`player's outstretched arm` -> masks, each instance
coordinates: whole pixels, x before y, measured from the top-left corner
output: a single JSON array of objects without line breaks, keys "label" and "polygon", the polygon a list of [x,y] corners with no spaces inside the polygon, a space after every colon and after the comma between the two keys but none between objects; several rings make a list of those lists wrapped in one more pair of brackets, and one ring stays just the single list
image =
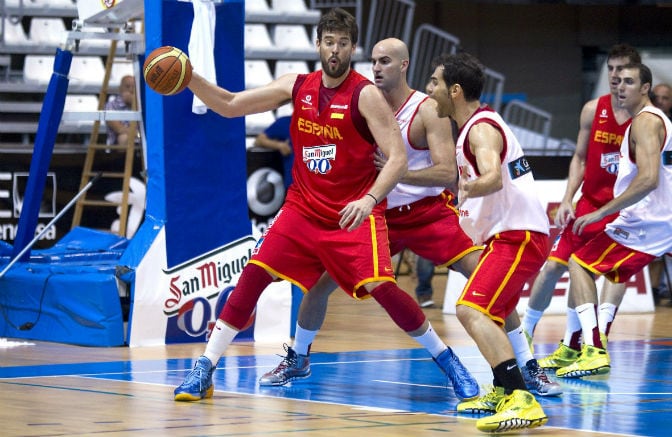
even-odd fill
[{"label": "player's outstretched arm", "polygon": [[261,87],[237,92],[232,92],[208,81],[194,71],[188,88],[211,109],[224,117],[230,118],[243,116],[275,109],[290,100],[292,96],[292,91],[297,75],[293,74],[285,75]]}]

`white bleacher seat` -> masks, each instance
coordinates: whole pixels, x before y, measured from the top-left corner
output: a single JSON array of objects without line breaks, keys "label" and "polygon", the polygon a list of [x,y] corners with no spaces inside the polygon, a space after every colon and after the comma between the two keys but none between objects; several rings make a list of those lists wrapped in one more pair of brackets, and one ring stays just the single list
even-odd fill
[{"label": "white bleacher seat", "polygon": [[134,76],[134,64],[124,59],[115,59],[115,61],[112,65],[109,81],[109,86],[116,89],[120,85],[121,80],[124,76],[129,75]]},{"label": "white bleacher seat", "polygon": [[271,8],[276,11],[291,12],[297,12],[308,11],[304,0],[271,0]]},{"label": "white bleacher seat", "polygon": [[306,28],[302,25],[281,25],[279,24],[274,27],[273,34],[273,39],[275,46],[282,49],[297,50],[315,50],[315,46],[310,40]]},{"label": "white bleacher seat", "polygon": [[67,111],[98,111],[98,96],[94,95],[80,95],[68,94],[65,99],[64,110]]},{"label": "white bleacher seat", "polygon": [[308,65],[306,61],[295,61],[277,60],[275,67],[275,74],[274,76],[276,79],[285,74],[291,73],[304,74],[308,73],[309,71]]},{"label": "white bleacher seat", "polygon": [[50,46],[58,46],[64,44],[67,38],[67,30],[62,18],[31,17],[31,20],[29,34],[30,40],[35,43]]},{"label": "white bleacher seat", "polygon": [[270,8],[266,0],[245,0],[245,12],[268,12]]},{"label": "white bleacher seat", "polygon": [[293,104],[291,103],[287,103],[277,108],[276,113],[276,118],[277,118],[285,116],[291,116],[293,113]]},{"label": "white bleacher seat", "polygon": [[354,63],[353,68],[354,70],[363,75],[367,78],[373,82],[374,81],[374,77],[372,69],[372,63],[367,61],[359,61]]},{"label": "white bleacher seat", "polygon": [[272,81],[273,79],[270,68],[267,62],[263,60],[245,60],[245,88],[255,88],[266,84]]},{"label": "white bleacher seat", "polygon": [[16,22],[13,20],[7,18],[3,18],[4,22],[4,40],[5,44],[10,45],[16,44],[21,45],[27,45],[32,43],[28,38],[24,30],[20,21]]},{"label": "white bleacher seat", "polygon": [[[68,94],[65,99],[64,112],[90,112],[98,110],[98,97],[95,95],[72,95]],[[63,125],[76,126],[93,126],[93,120],[74,120],[70,121],[63,121]]]},{"label": "white bleacher seat", "polygon": [[73,56],[70,72],[70,83],[74,85],[91,86],[101,86],[105,73],[105,68],[101,58],[98,56]]},{"label": "white bleacher seat", "polygon": [[268,127],[275,121],[275,116],[273,111],[266,111],[266,112],[247,115],[245,118],[246,135],[257,135],[262,132]]},{"label": "white bleacher seat", "polygon": [[24,61],[23,77],[25,81],[41,85],[45,85],[49,83],[53,72],[54,60],[54,56],[38,55],[26,55]]},{"label": "white bleacher seat", "polygon": [[274,46],[265,24],[245,24],[244,29],[245,33],[244,38],[244,45],[245,49],[257,49],[266,50],[270,49]]}]

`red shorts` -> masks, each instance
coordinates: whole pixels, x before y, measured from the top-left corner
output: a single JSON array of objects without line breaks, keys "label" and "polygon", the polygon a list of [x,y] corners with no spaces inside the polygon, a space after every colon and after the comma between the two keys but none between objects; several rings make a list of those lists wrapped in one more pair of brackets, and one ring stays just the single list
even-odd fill
[{"label": "red shorts", "polygon": [[385,219],[378,213],[373,213],[354,231],[339,228],[337,224],[329,224],[307,217],[285,205],[277,214],[254,248],[250,262],[260,266],[272,274],[293,283],[306,292],[312,287],[326,270],[342,289],[358,298],[367,297],[368,293],[362,286],[367,283],[385,281],[395,282],[390,253]]},{"label": "red shorts", "polygon": [[[558,262],[566,266],[571,255],[578,250],[594,237],[603,231],[608,223],[612,221],[618,216],[618,212],[606,217],[599,221],[587,225],[580,236],[575,234],[572,230],[574,220],[570,221],[565,228],[557,237],[552,247],[548,259]],[[580,197],[576,205],[575,212],[575,216],[578,217],[588,214],[598,209],[583,197]]]},{"label": "red shorts", "polygon": [[488,241],[477,267],[466,284],[461,296],[457,299],[457,305],[466,305],[486,314],[494,321],[503,326],[504,320],[516,307],[525,284],[533,275],[537,274],[544,263],[548,254],[548,236],[542,233],[527,231],[507,231],[498,234]]},{"label": "red shorts", "polygon": [[388,209],[385,214],[388,227],[391,253],[394,255],[407,248],[416,254],[431,261],[437,266],[451,265],[469,253],[483,248],[474,245],[472,240],[462,229],[459,224],[459,217],[455,208],[452,204],[452,195],[447,191],[438,196],[425,198],[411,204]]},{"label": "red shorts", "polygon": [[586,269],[595,274],[604,276],[613,282],[620,283],[626,282],[634,275],[640,271],[647,265],[656,258],[655,256],[634,250],[620,244],[609,237],[606,233],[602,232],[595,237],[578,250],[572,255],[572,259]]}]

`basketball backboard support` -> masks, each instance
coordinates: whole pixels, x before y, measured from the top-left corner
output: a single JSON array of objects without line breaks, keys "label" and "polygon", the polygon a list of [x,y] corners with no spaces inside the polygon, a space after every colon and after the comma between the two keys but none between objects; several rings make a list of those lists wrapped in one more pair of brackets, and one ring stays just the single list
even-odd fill
[{"label": "basketball backboard support", "polygon": [[141,17],[144,12],[144,0],[124,0],[120,1],[110,0],[77,0],[78,20],[85,25],[93,26],[110,27],[125,23],[130,20]]}]

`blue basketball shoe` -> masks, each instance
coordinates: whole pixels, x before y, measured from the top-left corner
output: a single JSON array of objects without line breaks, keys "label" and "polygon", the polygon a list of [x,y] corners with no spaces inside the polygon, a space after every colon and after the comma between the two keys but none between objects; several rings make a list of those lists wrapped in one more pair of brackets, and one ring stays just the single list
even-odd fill
[{"label": "blue basketball shoe", "polygon": [[451,382],[456,396],[462,400],[470,400],[478,397],[480,390],[478,383],[470,373],[463,365],[450,347],[437,356],[434,360],[447,376]]},{"label": "blue basketball shoe", "polygon": [[212,378],[215,367],[207,357],[201,355],[197,360],[193,368],[186,377],[182,384],[174,390],[174,401],[195,401],[212,397],[214,392],[214,387]]}]

